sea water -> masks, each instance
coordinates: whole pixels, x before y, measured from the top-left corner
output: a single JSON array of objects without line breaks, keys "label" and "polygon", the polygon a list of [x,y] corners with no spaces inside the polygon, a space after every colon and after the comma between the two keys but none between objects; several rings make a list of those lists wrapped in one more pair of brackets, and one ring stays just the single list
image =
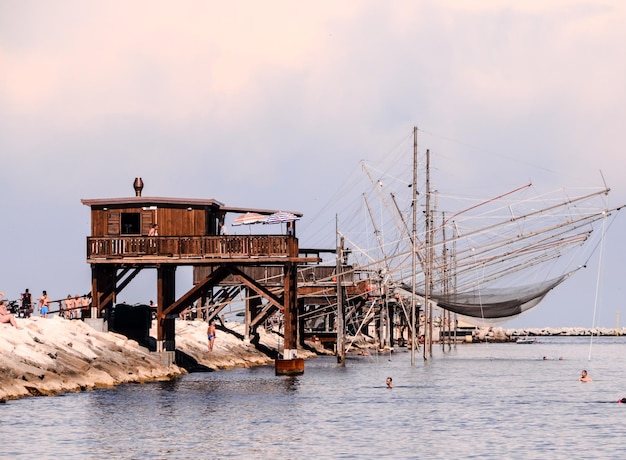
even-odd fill
[{"label": "sea water", "polygon": [[[424,361],[422,350],[416,351],[414,367],[408,350],[349,357],[342,368],[333,356],[306,360],[304,374],[296,377],[275,376],[273,366],[191,374],[172,382],[129,385],[60,396],[27,398],[0,405],[0,458],[127,459],[206,459],[414,458],[514,458],[551,459],[575,457],[598,458],[622,458],[626,450],[623,434],[626,406],[616,401],[626,395],[626,339],[620,337],[544,338],[533,344],[464,344],[449,348],[433,345],[433,356]],[[594,381],[585,383],[577,381],[582,369],[586,369]],[[386,389],[385,377],[392,376],[395,387]]]}]

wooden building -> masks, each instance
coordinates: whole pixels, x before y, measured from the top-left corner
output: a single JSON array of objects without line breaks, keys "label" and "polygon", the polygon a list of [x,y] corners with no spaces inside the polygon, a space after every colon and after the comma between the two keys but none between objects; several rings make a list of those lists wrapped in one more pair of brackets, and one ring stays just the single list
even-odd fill
[{"label": "wooden building", "polygon": [[[104,318],[113,307],[119,293],[144,269],[154,269],[157,273],[157,353],[173,353],[175,349],[174,321],[179,313],[204,297],[209,289],[228,278],[232,278],[284,313],[284,345],[283,359],[277,361],[277,373],[298,373],[303,370],[303,364],[297,357],[297,273],[299,264],[318,263],[319,257],[301,257],[295,229],[295,221],[289,222],[287,234],[231,235],[219,234],[227,213],[243,214],[251,211],[268,217],[278,210],[229,207],[214,199],[194,199],[142,196],[143,182],[139,177],[134,183],[135,196],[121,198],[81,199],[82,203],[91,208],[91,234],[87,239],[87,262],[92,266],[92,317]],[[279,267],[281,290],[273,291],[246,273],[252,267]],[[178,266],[194,266],[194,286],[178,299],[175,294],[175,271]],[[292,212],[298,219],[302,213]]]}]

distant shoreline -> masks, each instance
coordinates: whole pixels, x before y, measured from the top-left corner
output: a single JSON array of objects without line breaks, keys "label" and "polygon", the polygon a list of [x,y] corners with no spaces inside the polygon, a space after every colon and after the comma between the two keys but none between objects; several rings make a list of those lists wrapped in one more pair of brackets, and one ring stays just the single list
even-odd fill
[{"label": "distant shoreline", "polygon": [[475,342],[483,342],[487,341],[500,342],[515,342],[522,338],[555,337],[618,337],[626,334],[626,328],[619,329],[611,328],[595,328],[567,327],[553,328],[549,327],[539,328],[511,328],[507,329],[499,327],[491,327],[485,326],[471,329],[467,328],[464,329],[465,334],[471,333],[471,335],[466,335],[466,341],[470,341],[467,337],[471,337],[471,341]]},{"label": "distant shoreline", "polygon": [[505,329],[505,331],[508,335],[516,337],[523,336],[594,336],[619,336],[626,335],[626,328],[617,329],[617,334],[615,328],[592,328],[570,327],[565,327],[561,328],[525,328]]}]

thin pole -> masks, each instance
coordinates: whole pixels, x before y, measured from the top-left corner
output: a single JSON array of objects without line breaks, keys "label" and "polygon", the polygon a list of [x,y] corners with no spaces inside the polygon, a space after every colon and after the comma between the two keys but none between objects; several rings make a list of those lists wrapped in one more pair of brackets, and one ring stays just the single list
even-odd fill
[{"label": "thin pole", "polygon": [[[452,260],[452,289],[455,291],[452,291],[456,293],[456,287],[457,283],[456,274],[456,226],[454,226],[453,231],[453,237]],[[457,328],[458,324],[456,311],[453,318],[454,322],[454,347],[456,350],[457,338]]]},{"label": "thin pole", "polygon": [[432,227],[430,219],[430,150],[426,148],[426,242],[425,246],[426,252],[426,270],[424,270],[424,307],[426,310],[424,316],[426,323],[424,326],[424,359],[426,359],[426,348],[428,348],[428,353],[432,358],[433,352],[433,310],[430,304],[430,285],[432,262]]},{"label": "thin pole", "polygon": [[[449,270],[447,250],[446,231],[444,226],[442,229],[442,236],[443,246],[442,250],[443,268],[443,289],[444,295],[449,294]],[[448,350],[450,350],[451,331],[450,322],[450,314],[449,310],[443,310],[443,340],[441,340],[443,350],[445,350],[445,344],[448,343]],[[445,212],[442,212],[442,221],[445,221]],[[447,330],[447,337],[446,334],[446,328]]]},{"label": "thin pole", "polygon": [[412,192],[412,248],[412,282],[411,305],[411,366],[415,366],[416,327],[416,307],[415,303],[416,277],[416,244],[417,222],[417,127],[414,127],[413,171]]},{"label": "thin pole", "polygon": [[[595,328],[596,322],[596,314],[600,289],[600,286],[602,275],[605,241],[606,233],[606,217],[608,213],[605,213],[604,215],[602,231],[601,240],[601,246],[599,258],[599,264],[597,276],[594,304],[593,314],[592,327]],[[594,333],[593,328],[591,332],[588,361],[591,361],[593,338]]]},{"label": "thin pole", "polygon": [[337,361],[340,366],[345,366],[345,346],[344,333],[345,329],[344,320],[343,278],[344,252],[343,250],[344,242],[343,237],[339,237],[337,242],[336,259],[336,279],[337,301],[337,337],[336,341],[337,349]]}]

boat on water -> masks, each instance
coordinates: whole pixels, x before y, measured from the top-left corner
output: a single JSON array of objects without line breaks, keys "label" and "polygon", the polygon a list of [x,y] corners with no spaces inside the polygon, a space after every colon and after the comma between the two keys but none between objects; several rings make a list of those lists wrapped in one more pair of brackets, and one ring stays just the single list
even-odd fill
[{"label": "boat on water", "polygon": [[515,343],[520,344],[532,344],[537,343],[537,339],[534,337],[518,337],[515,342]]}]

